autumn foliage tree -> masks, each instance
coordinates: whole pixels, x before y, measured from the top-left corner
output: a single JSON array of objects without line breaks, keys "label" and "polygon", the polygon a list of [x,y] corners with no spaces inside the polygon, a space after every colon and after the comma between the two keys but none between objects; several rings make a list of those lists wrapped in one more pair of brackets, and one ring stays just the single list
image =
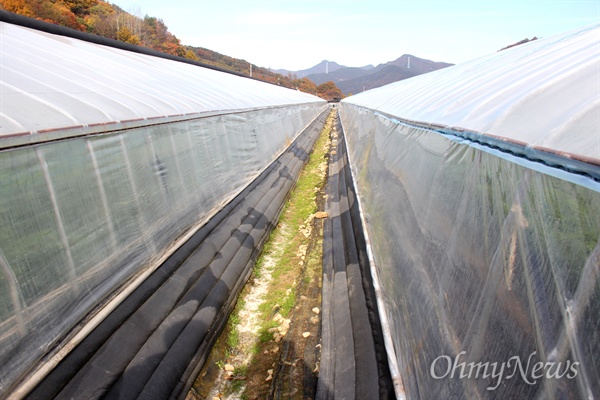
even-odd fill
[{"label": "autumn foliage tree", "polygon": [[196,59],[195,54],[182,45],[179,39],[169,32],[167,27],[161,19],[147,16],[143,18],[128,13],[113,4],[100,0],[0,0],[0,7],[7,11],[48,22],[118,40],[132,44],[139,45],[170,54]]},{"label": "autumn foliage tree", "polygon": [[340,99],[343,97],[341,90],[336,86],[334,82],[328,81],[317,86],[317,95],[322,98],[327,100]]},{"label": "autumn foliage tree", "polygon": [[143,20],[142,31],[142,37],[146,46],[165,53],[181,56],[185,56],[185,50],[178,39],[168,31],[168,29],[163,20],[154,17],[150,17],[146,15]]},{"label": "autumn foliage tree", "polygon": [[34,12],[28,3],[22,0],[1,0],[0,3],[1,8],[7,11],[18,14],[30,17],[36,17]]},{"label": "autumn foliage tree", "polygon": [[302,79],[297,79],[293,81],[294,85],[301,91],[307,93],[314,94],[312,95],[317,95],[317,88],[316,84],[309,79],[307,78],[300,78]]},{"label": "autumn foliage tree", "polygon": [[0,0],[0,5],[4,10],[49,22],[54,23],[71,28],[79,30],[83,30],[84,26],[78,19],[76,15],[72,12],[70,5],[62,1],[17,0]]},{"label": "autumn foliage tree", "polygon": [[116,33],[116,39],[124,42],[136,45],[139,45],[141,41],[139,37],[131,32],[131,31],[127,26],[123,26],[119,28],[119,29]]}]

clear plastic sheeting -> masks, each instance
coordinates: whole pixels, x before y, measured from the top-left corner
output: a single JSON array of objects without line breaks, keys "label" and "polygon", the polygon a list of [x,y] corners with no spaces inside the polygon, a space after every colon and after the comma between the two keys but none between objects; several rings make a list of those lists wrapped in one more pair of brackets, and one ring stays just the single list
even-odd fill
[{"label": "clear plastic sheeting", "polygon": [[594,26],[534,41],[464,63],[378,88],[347,98],[345,102],[374,109],[406,120],[432,124],[460,131],[464,130],[481,133],[488,138],[498,139],[494,144],[501,147],[510,142],[545,152],[556,153],[600,165],[600,32],[600,26]]},{"label": "clear plastic sheeting", "polygon": [[180,118],[201,113],[243,110],[320,101],[316,96],[189,64],[113,48],[6,23],[0,22],[1,47],[0,60],[0,101],[2,105],[0,112],[0,137],[8,140],[0,140],[0,147],[44,140],[51,134],[59,136],[84,134],[90,131],[106,130],[108,125],[128,123],[144,124],[162,118]]},{"label": "clear plastic sheeting", "polygon": [[[382,116],[344,104],[341,111],[351,164],[379,278],[393,345],[407,398],[586,398],[600,395],[600,284],[600,204],[599,183],[592,183],[596,190],[561,179],[425,129],[396,123]],[[539,362],[552,363],[551,378],[546,378],[547,368],[532,375],[533,366]],[[522,375],[514,357],[518,358],[526,372]],[[554,378],[558,368],[561,379]],[[492,377],[493,363],[498,364]]]},{"label": "clear plastic sheeting", "polygon": [[118,305],[71,351],[36,386],[25,384],[11,394],[16,396],[23,395],[31,388],[26,398],[33,400],[86,398],[91,399],[173,399],[185,397],[222,330],[241,290],[249,277],[257,257],[308,157],[328,114],[327,109],[309,125],[288,148],[255,179],[196,231]]},{"label": "clear plastic sheeting", "polygon": [[0,354],[0,394],[18,376],[52,347],[56,341],[115,288],[158,258],[187,230],[202,223],[269,165],[327,105],[316,103],[219,116],[140,128],[13,149],[0,152],[2,195],[0,199]]},{"label": "clear plastic sheeting", "polygon": [[[399,371],[404,387],[401,397],[431,399],[454,398],[527,399],[600,397],[600,191],[598,159],[600,123],[598,119],[598,27],[538,41],[470,62],[357,95],[340,102],[340,115],[374,269],[380,288],[378,297],[387,326],[386,345],[393,371]],[[525,146],[549,146],[557,157],[552,165],[527,158]],[[481,136],[503,136],[495,143],[466,136],[452,125],[480,132]],[[566,154],[579,158],[589,173],[572,173]],[[512,142],[511,152],[500,143],[504,140]]]},{"label": "clear plastic sheeting", "polygon": [[357,203],[340,122],[337,117],[331,134],[332,150],[330,154],[326,189],[325,210],[328,215],[323,224],[323,271],[321,299],[321,324],[319,364],[315,400],[346,399],[389,399],[393,397],[394,389],[388,364],[375,292],[361,222],[359,208]]}]

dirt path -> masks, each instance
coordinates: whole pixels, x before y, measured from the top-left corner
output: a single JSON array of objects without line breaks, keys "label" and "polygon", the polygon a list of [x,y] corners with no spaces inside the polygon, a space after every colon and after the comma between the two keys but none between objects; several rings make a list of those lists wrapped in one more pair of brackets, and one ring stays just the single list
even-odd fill
[{"label": "dirt path", "polygon": [[333,109],[306,165],[281,215],[278,225],[273,231],[258,261],[251,279],[242,292],[226,328],[216,344],[204,368],[200,373],[186,399],[263,399],[267,398],[288,399],[313,399],[318,372],[322,260],[322,243],[323,199],[335,109]]}]

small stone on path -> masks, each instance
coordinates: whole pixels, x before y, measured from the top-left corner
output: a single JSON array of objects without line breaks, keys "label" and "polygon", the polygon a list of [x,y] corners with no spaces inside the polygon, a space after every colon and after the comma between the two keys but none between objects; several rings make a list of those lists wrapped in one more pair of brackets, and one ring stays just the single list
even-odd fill
[{"label": "small stone on path", "polygon": [[231,372],[235,370],[234,366],[230,364],[225,364],[224,369],[225,371],[229,371]]}]

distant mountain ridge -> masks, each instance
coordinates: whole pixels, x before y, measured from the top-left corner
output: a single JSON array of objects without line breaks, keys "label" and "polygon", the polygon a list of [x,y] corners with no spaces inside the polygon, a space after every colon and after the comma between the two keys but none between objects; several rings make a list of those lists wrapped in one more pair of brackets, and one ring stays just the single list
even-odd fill
[{"label": "distant mountain ridge", "polygon": [[[337,63],[333,61],[323,60],[318,64],[310,68],[302,70],[296,71],[292,71],[284,69],[270,70],[273,72],[278,73],[284,76],[292,75],[292,77],[295,75],[297,79],[301,79],[310,75],[332,73],[341,69],[345,69],[349,68],[354,69],[354,67],[348,67]],[[357,67],[355,68],[367,71],[376,68],[371,64],[361,67]]]},{"label": "distant mountain ridge", "polygon": [[418,75],[444,68],[454,65],[449,63],[432,61],[407,54],[405,54],[395,60],[375,66],[369,65],[362,67],[347,67],[334,62],[325,60],[311,68],[299,71],[278,70],[274,71],[283,75],[295,75],[299,78],[307,77],[317,85],[332,80],[345,95],[354,94]]},{"label": "distant mountain ridge", "polygon": [[324,60],[316,65],[310,68],[302,70],[296,71],[290,71],[285,69],[271,70],[274,72],[282,74],[283,76],[287,76],[289,74],[296,75],[297,79],[303,78],[309,75],[314,74],[332,72],[342,68],[348,68],[333,61]]}]

